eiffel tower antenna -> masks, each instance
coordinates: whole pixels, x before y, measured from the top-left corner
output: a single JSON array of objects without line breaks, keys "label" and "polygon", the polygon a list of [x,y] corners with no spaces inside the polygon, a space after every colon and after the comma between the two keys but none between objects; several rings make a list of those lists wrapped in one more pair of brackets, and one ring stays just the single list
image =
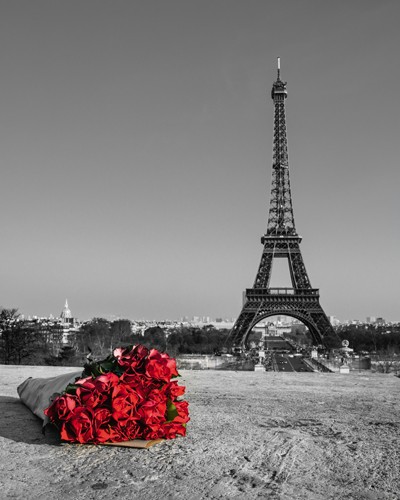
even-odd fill
[{"label": "eiffel tower antenna", "polygon": [[[234,348],[246,350],[248,337],[253,327],[262,320],[270,316],[285,315],[294,317],[307,326],[315,344],[320,344],[331,347],[337,344],[337,337],[319,302],[319,290],[311,287],[300,249],[301,237],[297,234],[294,218],[289,173],[289,166],[285,109],[285,101],[287,97],[287,83],[280,79],[280,57],[277,61],[277,79],[272,85],[271,97],[274,103],[274,128],[271,195],[266,233],[261,238],[263,249],[260,265],[252,288],[246,289],[243,308],[232,329],[229,337]],[[284,258],[288,262],[292,288],[271,288],[270,283],[273,261],[277,258]]]}]

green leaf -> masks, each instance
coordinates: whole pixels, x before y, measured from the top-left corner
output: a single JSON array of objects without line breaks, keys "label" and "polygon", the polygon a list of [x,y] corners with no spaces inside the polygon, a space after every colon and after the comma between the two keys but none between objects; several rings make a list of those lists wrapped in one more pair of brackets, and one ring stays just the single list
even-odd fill
[{"label": "green leaf", "polygon": [[178,412],[175,405],[174,405],[170,399],[167,400],[167,405],[166,420],[167,422],[171,422],[178,416]]},{"label": "green leaf", "polygon": [[125,368],[118,365],[117,365],[115,369],[114,368],[114,373],[119,376],[120,376],[125,372]]},{"label": "green leaf", "polygon": [[84,367],[83,377],[89,376],[96,377],[103,374],[107,373],[112,372],[120,376],[124,371],[124,369],[118,365],[117,359],[113,355],[109,355],[108,357],[102,360],[98,361],[91,361],[85,364]]},{"label": "green leaf", "polygon": [[71,394],[74,395],[76,394],[76,390],[78,386],[74,384],[68,384],[64,392],[67,394]]},{"label": "green leaf", "polygon": [[99,363],[99,369],[103,372],[101,373],[106,373],[112,371],[114,364],[113,360],[111,360],[107,359]]}]

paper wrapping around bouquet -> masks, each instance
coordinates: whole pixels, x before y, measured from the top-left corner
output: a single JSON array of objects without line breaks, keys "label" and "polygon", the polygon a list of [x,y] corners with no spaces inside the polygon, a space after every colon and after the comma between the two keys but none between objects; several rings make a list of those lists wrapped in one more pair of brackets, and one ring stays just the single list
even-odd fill
[{"label": "paper wrapping around bouquet", "polygon": [[166,440],[164,439],[159,438],[161,439],[148,440],[136,439],[128,441],[116,442],[109,442],[101,443],[101,445],[114,446],[124,447],[139,448],[146,449],[164,441]]},{"label": "paper wrapping around bouquet", "polygon": [[80,443],[62,442],[61,444],[65,446],[110,446],[119,447],[132,448],[147,449],[166,440],[162,438],[158,439],[150,440],[137,439],[126,441],[114,442],[90,443]]},{"label": "paper wrapping around bouquet", "polygon": [[48,419],[44,413],[44,409],[50,406],[53,399],[64,391],[69,384],[74,382],[77,377],[81,378],[82,371],[77,372],[72,372],[59,376],[48,378],[29,378],[22,383],[17,389],[17,391],[21,400],[33,413],[44,421],[44,425],[48,424]]}]

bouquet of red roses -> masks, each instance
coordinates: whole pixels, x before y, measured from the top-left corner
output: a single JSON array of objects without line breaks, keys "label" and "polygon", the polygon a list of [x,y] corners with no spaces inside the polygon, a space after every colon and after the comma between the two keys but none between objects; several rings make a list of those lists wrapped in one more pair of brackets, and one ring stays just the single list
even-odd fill
[{"label": "bouquet of red roses", "polygon": [[[116,348],[112,355],[99,362],[91,362],[85,365],[83,373],[78,376],[69,374],[70,381],[61,394],[52,394],[50,406],[42,410],[46,420],[55,425],[59,430],[62,441],[94,444],[123,442],[137,439],[152,440],[161,438],[170,439],[186,435],[186,425],[189,420],[188,403],[179,399],[185,392],[185,388],[172,379],[179,376],[176,367],[176,362],[165,353],[161,353],[155,349],[149,350],[141,345]],[[18,389],[21,399],[27,404],[32,397],[32,391],[37,391],[37,383],[43,389],[43,393],[48,395],[51,388],[61,384],[66,376],[51,378],[46,386],[38,379],[25,381]],[[30,403],[29,405],[34,413],[38,414]]]}]

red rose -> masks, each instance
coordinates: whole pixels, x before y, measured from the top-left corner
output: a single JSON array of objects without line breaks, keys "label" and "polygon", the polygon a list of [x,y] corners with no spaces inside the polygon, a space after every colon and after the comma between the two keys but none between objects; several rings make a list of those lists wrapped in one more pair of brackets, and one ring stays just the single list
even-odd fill
[{"label": "red rose", "polygon": [[139,344],[134,346],[130,349],[126,348],[119,348],[115,349],[113,353],[118,362],[120,366],[135,372],[143,372],[145,360],[150,351],[147,348]]},{"label": "red rose", "polygon": [[162,424],[162,428],[163,436],[167,439],[174,439],[179,435],[186,436],[186,423],[190,420],[188,412],[188,403],[185,401],[175,401],[172,403],[175,408],[177,414],[171,422],[166,422]]},{"label": "red rose", "polygon": [[139,439],[143,437],[142,434],[142,428],[140,424],[137,420],[128,420],[123,422],[119,422],[115,430],[117,434],[117,441],[127,441],[135,439]]},{"label": "red rose", "polygon": [[146,375],[153,378],[169,382],[172,376],[178,376],[175,359],[169,357],[168,353],[161,353],[155,349],[152,349],[149,355],[147,360],[146,371]]},{"label": "red rose", "polygon": [[85,378],[78,379],[73,383],[76,385],[84,385],[89,387],[92,386],[94,387],[94,380],[92,376],[89,376]]},{"label": "red rose", "polygon": [[60,431],[61,438],[62,440],[72,442],[87,443],[92,441],[94,437],[93,427],[93,410],[90,408],[81,407],[73,408],[69,419],[62,423]]},{"label": "red rose", "polygon": [[139,395],[130,387],[124,384],[121,384],[113,388],[111,401],[112,409],[112,415],[115,421],[119,422],[131,419],[139,419],[136,409],[138,403],[140,399]]},{"label": "red rose", "polygon": [[148,425],[144,428],[143,433],[143,439],[150,440],[156,439],[163,438],[165,434],[163,430],[163,426],[159,424],[151,424],[153,425]]},{"label": "red rose", "polygon": [[93,380],[94,386],[97,391],[102,394],[109,395],[114,387],[119,384],[119,377],[115,374],[109,371],[108,373],[98,376]]},{"label": "red rose", "polygon": [[188,407],[189,405],[187,401],[174,401],[174,405],[179,415],[174,418],[173,423],[186,423],[190,420],[189,416]]},{"label": "red rose", "polygon": [[139,395],[142,400],[146,399],[149,393],[155,389],[161,389],[163,382],[148,377],[142,374],[142,375],[135,373],[124,372],[121,377],[120,381],[132,388]]},{"label": "red rose", "polygon": [[143,383],[143,375],[135,372],[131,372],[127,371],[121,375],[120,380],[121,381],[122,381],[133,388],[135,388]]},{"label": "red rose", "polygon": [[162,425],[162,437],[166,438],[167,439],[173,439],[177,437],[178,435],[185,436],[186,434],[186,426],[185,426],[181,423],[175,423],[175,421],[173,422],[166,422],[166,423]]},{"label": "red rose", "polygon": [[94,440],[96,443],[100,443],[114,440],[119,437],[114,425],[113,427],[110,423],[111,417],[112,416],[110,410],[106,408],[97,408],[94,412],[93,418],[94,436]]},{"label": "red rose", "polygon": [[107,393],[98,390],[94,381],[92,377],[87,378],[79,380],[76,383],[78,386],[76,390],[76,394],[82,406],[88,406],[94,408],[102,405],[107,399]]},{"label": "red rose", "polygon": [[75,409],[78,403],[78,399],[75,395],[65,394],[64,395],[58,396],[49,407],[44,410],[44,414],[47,415],[52,423],[58,423],[61,421],[69,419],[73,410]]},{"label": "red rose", "polygon": [[138,408],[138,413],[143,422],[147,425],[156,424],[160,422],[165,421],[166,416],[167,404],[167,400],[164,394],[156,389],[149,393],[146,399],[142,402]]},{"label": "red rose", "polygon": [[163,390],[167,396],[167,397],[173,401],[174,401],[185,393],[185,386],[179,386],[177,382],[178,381],[171,381],[164,386]]}]

